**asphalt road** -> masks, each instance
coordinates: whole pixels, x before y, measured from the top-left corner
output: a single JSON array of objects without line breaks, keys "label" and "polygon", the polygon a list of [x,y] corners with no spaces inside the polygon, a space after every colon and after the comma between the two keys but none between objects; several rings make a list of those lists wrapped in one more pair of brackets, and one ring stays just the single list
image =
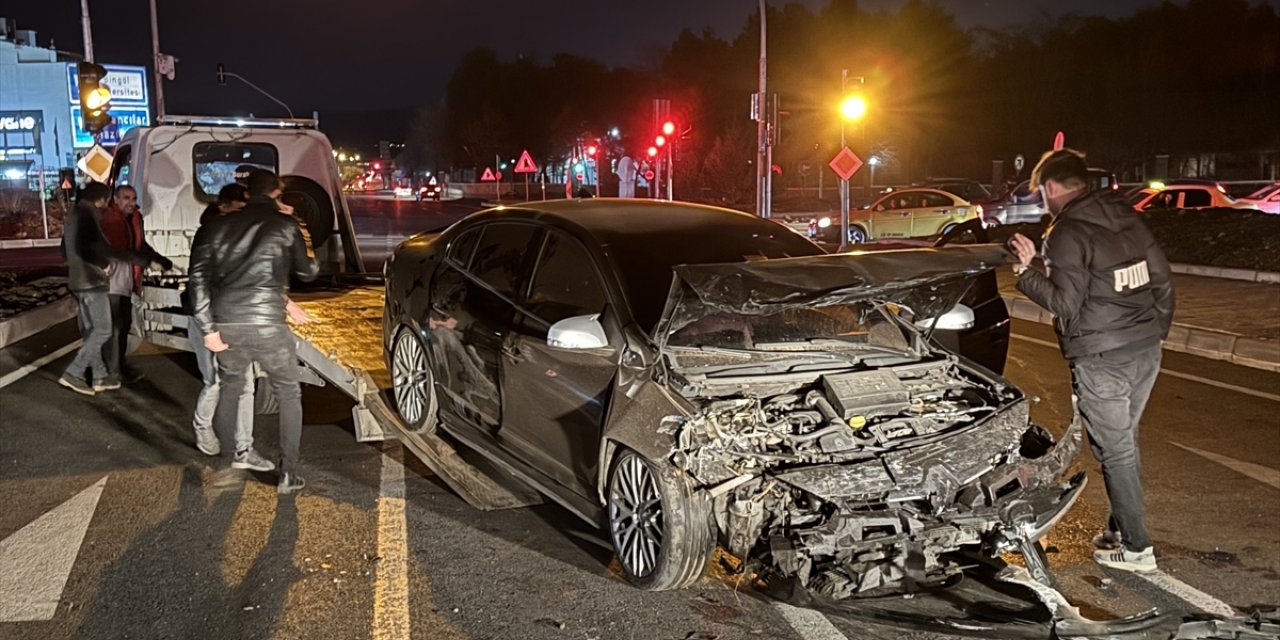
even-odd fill
[{"label": "asphalt road", "polygon": [[[331,389],[306,387],[303,453],[308,489],[296,498],[276,499],[273,475],[236,472],[195,450],[189,421],[199,383],[191,355],[146,350],[132,357],[148,379],[136,386],[86,399],[56,385],[56,376],[69,361],[76,328],[67,322],[0,352],[0,459],[0,638],[491,638],[728,640],[742,638],[866,639],[951,637],[872,624],[843,615],[786,607],[714,576],[683,592],[638,592],[621,580],[603,536],[553,504],[487,513],[470,508],[411,458],[406,461],[395,443],[361,444],[353,440],[349,400]],[[1098,466],[1086,452],[1078,462],[1092,477],[1083,499],[1048,538],[1049,556],[1062,589],[1085,614],[1097,618],[1123,617],[1157,605],[1173,610],[1280,605],[1280,375],[1168,352],[1141,433],[1150,523],[1164,573],[1161,584],[1100,569],[1088,559],[1089,539],[1107,515]],[[1032,418],[1059,434],[1071,415],[1067,373],[1047,327],[1016,322],[1007,375],[1039,401]],[[392,238],[449,224],[472,209],[463,204],[384,203],[363,206],[355,224],[362,238]],[[274,416],[258,417],[259,448],[270,457],[276,452]]]}]

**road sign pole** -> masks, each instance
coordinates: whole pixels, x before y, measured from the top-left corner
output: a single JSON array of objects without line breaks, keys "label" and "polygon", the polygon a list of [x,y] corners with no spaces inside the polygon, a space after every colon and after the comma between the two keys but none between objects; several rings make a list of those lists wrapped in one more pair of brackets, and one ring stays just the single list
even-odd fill
[{"label": "road sign pole", "polygon": [[[839,247],[840,252],[846,251],[848,246],[849,222],[849,184],[847,178],[842,178],[839,191],[841,215],[841,237]],[[846,95],[848,70],[842,68],[841,75],[841,100]],[[845,118],[841,117],[841,149],[847,148]]]}]

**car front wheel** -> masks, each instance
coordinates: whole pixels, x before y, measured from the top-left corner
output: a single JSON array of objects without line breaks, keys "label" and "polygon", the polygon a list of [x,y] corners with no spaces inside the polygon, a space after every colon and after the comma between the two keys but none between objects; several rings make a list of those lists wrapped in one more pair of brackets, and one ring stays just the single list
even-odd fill
[{"label": "car front wheel", "polygon": [[631,450],[623,450],[616,458],[609,476],[607,513],[610,535],[624,573],[628,581],[645,590],[674,590],[690,585],[702,576],[715,545],[715,529],[709,516],[708,505],[703,497],[695,494],[688,480],[676,469],[648,460]]},{"label": "car front wheel", "polygon": [[849,243],[854,244],[863,243],[868,240],[868,234],[861,226],[855,225],[850,225],[849,230]]},{"label": "car front wheel", "polygon": [[436,419],[436,399],[432,383],[433,379],[427,360],[426,353],[421,341],[410,329],[404,327],[394,340],[391,360],[393,388],[397,410],[409,427],[417,431],[429,431],[434,428]]}]

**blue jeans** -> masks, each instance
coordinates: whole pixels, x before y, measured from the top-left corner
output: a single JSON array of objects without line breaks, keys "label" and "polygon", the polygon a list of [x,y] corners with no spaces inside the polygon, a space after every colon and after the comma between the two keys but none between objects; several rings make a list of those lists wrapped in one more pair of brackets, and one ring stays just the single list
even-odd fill
[{"label": "blue jeans", "polygon": [[1140,456],[1138,446],[1138,430],[1141,417],[1157,377],[1162,359],[1161,346],[1157,345],[1129,353],[1110,352],[1072,359],[1071,368],[1077,410],[1084,423],[1095,458],[1101,463],[1105,485],[1111,508],[1109,530],[1121,532],[1125,548],[1137,551],[1152,546],[1145,520],[1145,508],[1140,473]]},{"label": "blue jeans", "polygon": [[[188,326],[188,335],[202,377],[203,387],[198,396],[193,419],[193,427],[197,430],[207,429],[212,427],[222,388],[218,374],[217,364],[214,354],[204,346],[203,335],[192,320]],[[245,382],[238,395],[239,399],[236,414],[236,421],[234,436],[236,451],[244,451],[253,447],[254,409],[253,404],[254,396],[253,377],[246,377]]]},{"label": "blue jeans", "polygon": [[78,304],[79,323],[84,341],[76,356],[63,375],[83,380],[90,383],[106,378],[109,374],[103,356],[103,348],[110,340],[112,336],[111,314],[107,288],[73,292]]},{"label": "blue jeans", "polygon": [[[295,338],[287,325],[218,324],[217,328],[229,349],[216,354],[220,379],[229,389],[244,388],[253,364],[257,365],[266,375],[279,404],[279,421],[281,454],[280,469],[282,473],[294,472],[298,461],[302,421],[302,413],[299,372]],[[237,398],[221,393],[214,419],[215,429],[223,439],[234,427],[237,411]]]}]

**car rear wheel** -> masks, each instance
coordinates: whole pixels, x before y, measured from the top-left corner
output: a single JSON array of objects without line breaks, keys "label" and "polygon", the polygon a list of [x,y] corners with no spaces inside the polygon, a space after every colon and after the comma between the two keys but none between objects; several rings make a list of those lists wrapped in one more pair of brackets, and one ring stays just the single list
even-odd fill
[{"label": "car rear wheel", "polygon": [[392,376],[394,397],[399,414],[412,429],[419,431],[429,431],[435,428],[436,412],[436,402],[432,376],[421,340],[410,330],[406,328],[400,331],[395,340],[392,352]]},{"label": "car rear wheel", "polygon": [[709,515],[709,508],[704,498],[695,494],[688,480],[675,469],[648,460],[633,451],[623,449],[616,458],[609,476],[607,513],[610,535],[624,573],[628,581],[645,590],[674,590],[690,585],[702,576],[715,544],[715,530]]}]

